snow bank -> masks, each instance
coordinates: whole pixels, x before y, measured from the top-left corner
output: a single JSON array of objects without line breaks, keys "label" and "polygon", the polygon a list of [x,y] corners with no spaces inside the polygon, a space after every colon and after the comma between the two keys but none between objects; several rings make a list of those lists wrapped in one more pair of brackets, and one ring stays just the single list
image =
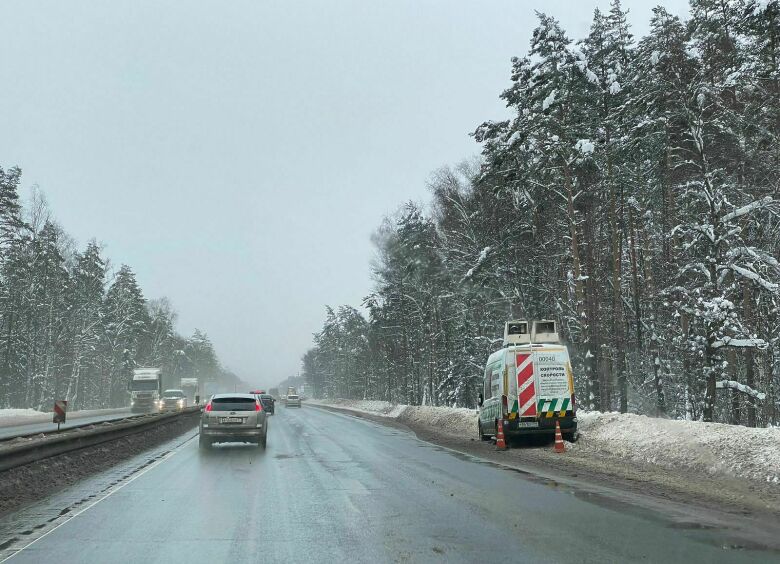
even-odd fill
[{"label": "snow bank", "polygon": [[407,406],[392,404],[390,402],[373,400],[355,400],[336,399],[332,400],[309,400],[305,401],[306,404],[321,405],[347,409],[354,411],[393,418],[397,418]]},{"label": "snow bank", "polygon": [[687,468],[704,476],[726,475],[736,478],[775,483],[780,483],[780,428],[753,428],[715,423],[661,419],[631,414],[588,412],[579,412],[578,417],[582,441],[573,448],[600,451],[619,458],[626,458],[636,462],[652,464],[671,469]]},{"label": "snow bank", "polygon": [[[580,439],[577,443],[566,446],[581,455],[601,458],[608,457],[677,470],[684,469],[703,477],[716,476],[780,484],[780,428],[751,428],[715,423],[663,419],[631,414],[591,412],[579,411],[578,415]],[[392,418],[408,424],[430,427],[444,434],[464,438],[477,438],[477,414],[475,409],[396,405],[384,401],[339,400],[307,402]]]},{"label": "snow bank", "polygon": [[402,404],[393,404],[385,401],[336,399],[334,400],[310,400],[305,403],[340,408],[385,417],[412,424],[430,426],[445,434],[460,437],[469,436],[476,436],[477,420],[477,412],[472,409],[425,406],[410,406]]},{"label": "snow bank", "polygon": [[9,408],[7,409],[0,409],[0,418],[11,417],[37,416],[44,415],[48,415],[46,413],[27,408],[23,409],[15,408]]}]

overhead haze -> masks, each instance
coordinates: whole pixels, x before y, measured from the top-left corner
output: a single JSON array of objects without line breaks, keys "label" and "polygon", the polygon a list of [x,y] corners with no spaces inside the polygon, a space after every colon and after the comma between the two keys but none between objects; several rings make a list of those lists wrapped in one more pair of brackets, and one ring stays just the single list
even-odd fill
[{"label": "overhead haze", "polygon": [[[359,304],[370,289],[371,234],[384,216],[405,200],[423,200],[430,171],[480,152],[468,134],[482,121],[506,115],[498,95],[509,83],[510,57],[526,53],[538,9],[558,18],[571,38],[586,35],[595,6],[607,11],[609,2],[531,1],[493,1],[302,2],[252,1],[163,4],[147,1],[124,3],[5,2],[0,54],[5,86],[0,91],[0,166],[21,166],[25,186],[40,185],[57,219],[81,244],[96,236],[114,265],[130,264],[149,298],[168,296],[179,313],[179,329],[188,334],[197,326],[209,333],[223,362],[247,381],[271,384],[293,374],[324,316],[324,305]],[[625,1],[637,37],[645,33],[654,0]],[[688,3],[678,0],[664,3],[671,12],[684,16]]]}]

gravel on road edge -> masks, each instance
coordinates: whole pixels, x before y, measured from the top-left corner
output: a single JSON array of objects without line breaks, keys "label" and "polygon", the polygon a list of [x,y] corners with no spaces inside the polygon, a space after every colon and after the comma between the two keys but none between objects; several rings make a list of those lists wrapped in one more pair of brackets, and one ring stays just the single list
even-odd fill
[{"label": "gravel on road edge", "polygon": [[107,469],[122,461],[171,439],[193,428],[198,422],[200,413],[193,413],[186,416],[174,418],[140,432],[129,435],[116,440],[58,455],[0,473],[0,517],[28,504],[37,501],[90,475]]},{"label": "gravel on road edge", "polygon": [[535,474],[542,477],[577,484],[591,484],[611,490],[624,491],[644,496],[662,503],[670,501],[741,516],[752,516],[759,519],[768,518],[776,520],[780,517],[780,489],[777,485],[692,475],[683,470],[675,471],[649,464],[641,464],[602,453],[596,459],[590,452],[573,449],[563,454],[554,453],[551,442],[540,446],[519,445],[506,451],[497,451],[493,442],[484,442],[475,437],[456,436],[404,418],[402,413],[396,418],[325,405],[311,407],[344,413],[394,427],[404,428],[412,432],[420,439],[440,446]]}]

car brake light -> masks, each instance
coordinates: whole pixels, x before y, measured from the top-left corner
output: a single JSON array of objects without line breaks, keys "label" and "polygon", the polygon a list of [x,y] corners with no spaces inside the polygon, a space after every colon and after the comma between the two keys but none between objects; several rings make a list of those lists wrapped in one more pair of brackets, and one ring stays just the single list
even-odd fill
[{"label": "car brake light", "polygon": [[205,411],[207,412],[211,412],[212,410],[212,403],[210,402],[208,402],[205,407]]},{"label": "car brake light", "polygon": [[262,407],[259,401],[256,401],[255,411],[261,411],[262,409]]}]

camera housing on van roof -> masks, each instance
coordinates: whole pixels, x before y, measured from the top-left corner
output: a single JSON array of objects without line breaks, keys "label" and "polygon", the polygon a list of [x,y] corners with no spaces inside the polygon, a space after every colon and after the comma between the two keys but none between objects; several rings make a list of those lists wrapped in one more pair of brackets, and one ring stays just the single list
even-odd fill
[{"label": "camera housing on van roof", "polygon": [[507,321],[505,326],[503,346],[518,345],[536,343],[560,343],[560,338],[558,333],[556,320],[515,320]]}]

